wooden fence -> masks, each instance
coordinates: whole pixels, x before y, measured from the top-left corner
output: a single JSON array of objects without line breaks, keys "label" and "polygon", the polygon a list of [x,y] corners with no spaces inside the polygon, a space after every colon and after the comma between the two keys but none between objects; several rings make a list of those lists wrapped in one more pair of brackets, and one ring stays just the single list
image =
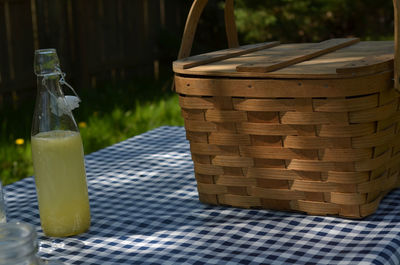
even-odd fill
[{"label": "wooden fence", "polygon": [[93,87],[97,81],[104,79],[124,79],[133,74],[154,74],[157,78],[159,65],[173,58],[177,53],[179,42],[191,1],[185,0],[0,0],[0,101],[9,98],[16,98],[27,92],[31,92],[36,86],[33,70],[33,58],[34,50],[40,48],[56,48],[64,71],[68,73],[68,80],[73,80],[74,85],[78,84],[79,88]]}]

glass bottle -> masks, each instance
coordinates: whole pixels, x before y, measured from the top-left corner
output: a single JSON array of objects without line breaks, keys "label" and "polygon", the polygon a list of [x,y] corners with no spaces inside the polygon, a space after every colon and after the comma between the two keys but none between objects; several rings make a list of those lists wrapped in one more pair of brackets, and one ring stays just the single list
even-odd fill
[{"label": "glass bottle", "polygon": [[72,107],[62,92],[60,83],[64,82],[63,75],[61,71],[57,54],[55,49],[35,50],[34,69],[37,79],[37,96],[32,125],[31,138],[32,155],[41,224],[44,232],[47,236],[60,237],[75,235],[85,232],[90,227],[90,212],[84,160],[83,146],[79,131],[71,111]]},{"label": "glass bottle", "polygon": [[62,265],[63,263],[56,261],[46,261],[42,260],[36,256],[38,248],[36,232],[32,226],[26,223],[6,223],[4,224],[0,224],[0,265]]}]

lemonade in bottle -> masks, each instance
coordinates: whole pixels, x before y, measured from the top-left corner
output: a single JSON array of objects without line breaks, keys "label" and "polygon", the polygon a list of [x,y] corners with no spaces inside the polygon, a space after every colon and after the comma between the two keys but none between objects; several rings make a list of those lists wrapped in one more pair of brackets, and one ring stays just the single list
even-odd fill
[{"label": "lemonade in bottle", "polygon": [[82,140],[77,126],[71,111],[73,104],[65,98],[60,86],[60,82],[64,82],[57,55],[54,49],[36,50],[34,66],[38,81],[38,90],[32,128],[31,141],[33,162],[41,225],[46,236],[61,237],[74,235],[82,233],[89,229],[90,223],[90,211],[86,178]]}]

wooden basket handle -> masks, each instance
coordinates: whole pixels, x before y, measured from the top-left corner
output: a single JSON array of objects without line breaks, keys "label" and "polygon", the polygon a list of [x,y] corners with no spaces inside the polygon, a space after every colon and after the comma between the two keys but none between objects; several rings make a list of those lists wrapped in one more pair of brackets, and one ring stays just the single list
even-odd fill
[{"label": "wooden basket handle", "polygon": [[[195,34],[200,17],[204,9],[208,2],[208,0],[194,0],[189,13],[185,26],[180,48],[178,55],[178,60],[191,56],[190,54]],[[399,38],[400,34],[400,0],[393,0],[394,12],[394,45],[395,49],[394,60],[394,86],[396,90],[400,92],[400,42]],[[233,0],[225,0],[225,7],[224,11],[225,17],[225,25],[228,43],[228,47],[231,48],[238,47],[239,45],[235,20]]]},{"label": "wooden basket handle", "polygon": [[[185,58],[190,56],[190,54],[195,34],[200,17],[205,7],[209,0],[194,0],[188,15],[185,26],[181,44],[180,49],[178,55],[178,60]],[[239,47],[239,45],[235,20],[234,13],[233,0],[225,0],[225,24],[228,43],[229,48]]]}]

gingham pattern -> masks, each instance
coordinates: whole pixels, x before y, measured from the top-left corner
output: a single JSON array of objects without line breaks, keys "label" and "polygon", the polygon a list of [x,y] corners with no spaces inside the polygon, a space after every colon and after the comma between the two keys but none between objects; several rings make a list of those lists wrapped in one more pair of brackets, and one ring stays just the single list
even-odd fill
[{"label": "gingham pattern", "polygon": [[61,260],[68,264],[94,264],[98,265],[119,264],[345,264],[400,264],[400,190],[393,192],[383,200],[377,213],[363,220],[346,220],[341,218],[308,216],[296,213],[289,213],[261,210],[250,210],[202,205],[198,200],[192,162],[183,127],[161,127],[86,156],[87,174],[92,216],[92,225],[89,232],[76,237],[57,239],[44,237],[40,225],[33,177],[31,177],[5,187],[6,198],[9,219],[24,221],[37,226],[40,240],[40,255],[45,258]]}]

